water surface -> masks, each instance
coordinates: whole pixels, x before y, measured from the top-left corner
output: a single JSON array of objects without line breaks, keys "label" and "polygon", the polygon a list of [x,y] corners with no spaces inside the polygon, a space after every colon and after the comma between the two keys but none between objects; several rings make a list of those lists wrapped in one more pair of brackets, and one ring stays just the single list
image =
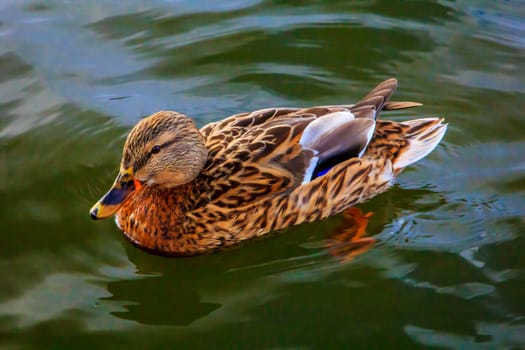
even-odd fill
[{"label": "water surface", "polygon": [[[204,349],[451,348],[525,348],[525,117],[525,3],[520,0],[494,1],[305,1],[300,5],[290,1],[48,1],[6,1],[0,3],[0,220],[0,346],[7,349],[178,348]],[[430,156],[404,172],[391,190],[360,206],[361,210],[374,212],[367,230],[379,243],[345,264],[331,256],[324,245],[341,222],[341,216],[295,228],[269,239],[254,241],[226,252],[189,259],[168,259],[150,255],[131,246],[110,221],[92,222],[87,215],[91,205],[109,187],[116,173],[124,136],[139,118],[165,108],[189,114],[201,125],[235,113],[273,106],[305,106],[354,102],[377,83],[394,75],[401,83],[395,99],[424,102],[421,108],[390,114],[391,119],[444,116],[450,125],[444,141]]]}]

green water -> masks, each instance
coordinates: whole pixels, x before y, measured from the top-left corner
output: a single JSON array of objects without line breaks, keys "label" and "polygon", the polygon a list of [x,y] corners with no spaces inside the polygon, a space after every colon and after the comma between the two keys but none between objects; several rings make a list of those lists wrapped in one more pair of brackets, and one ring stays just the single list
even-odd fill
[{"label": "green water", "polygon": [[[0,2],[0,346],[5,349],[164,349],[414,349],[418,348],[509,349],[525,348],[525,4],[524,0],[493,1],[306,1],[302,2],[245,0],[225,1],[35,1],[4,0]],[[450,127],[441,145],[431,155],[403,173],[391,190],[360,206],[363,211],[374,211],[367,232],[379,242],[370,250],[343,264],[325,250],[326,239],[341,222],[341,217],[307,225],[218,254],[186,259],[168,259],[144,253],[128,243],[111,221],[91,222],[88,208],[108,189],[117,171],[123,139],[131,127],[141,117],[161,109],[173,109],[190,115],[201,125],[238,112],[273,106],[303,106],[354,102],[377,83],[394,75],[401,82],[395,99],[424,102],[420,108],[389,115],[396,120],[426,116],[445,116]]]}]

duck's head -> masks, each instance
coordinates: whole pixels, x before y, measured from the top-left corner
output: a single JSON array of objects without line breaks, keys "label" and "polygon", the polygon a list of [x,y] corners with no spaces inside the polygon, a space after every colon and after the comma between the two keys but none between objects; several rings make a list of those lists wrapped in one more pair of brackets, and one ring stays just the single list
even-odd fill
[{"label": "duck's head", "polygon": [[117,212],[124,202],[130,198],[144,186],[158,186],[164,188],[169,188],[190,182],[201,172],[207,159],[207,151],[201,134],[191,119],[181,114],[168,111],[161,111],[143,119],[133,128],[126,140],[120,165],[120,170],[112,187],[90,210],[90,214],[93,219],[100,219],[108,217]]}]

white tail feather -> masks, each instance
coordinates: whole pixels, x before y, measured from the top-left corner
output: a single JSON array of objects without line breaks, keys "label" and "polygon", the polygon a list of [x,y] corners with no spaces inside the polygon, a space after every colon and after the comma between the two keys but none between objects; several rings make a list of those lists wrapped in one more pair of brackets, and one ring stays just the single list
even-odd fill
[{"label": "white tail feather", "polygon": [[[407,147],[403,151],[394,161],[393,165],[395,170],[399,170],[423,158],[427,155],[438,145],[445,133],[447,128],[447,124],[443,124],[443,119],[435,118],[424,118],[401,123],[417,130],[412,134],[408,134],[405,136],[409,143]],[[423,124],[427,124],[433,121],[435,123],[418,129],[417,126]]]}]

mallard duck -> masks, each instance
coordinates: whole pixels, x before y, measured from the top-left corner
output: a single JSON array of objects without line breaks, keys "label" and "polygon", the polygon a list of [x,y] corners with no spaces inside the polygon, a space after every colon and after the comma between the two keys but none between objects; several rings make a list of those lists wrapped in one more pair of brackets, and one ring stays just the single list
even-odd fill
[{"label": "mallard duck", "polygon": [[381,83],[356,104],[299,108],[271,108],[233,115],[223,120],[206,125],[199,130],[192,119],[177,112],[161,111],[142,119],[130,132],[125,142],[119,173],[110,190],[92,207],[90,214],[93,219],[105,218],[115,214],[117,225],[131,242],[145,250],[162,255],[186,256],[212,251],[297,224],[323,219],[343,211],[386,190],[402,169],[426,156],[438,145],[447,128],[441,118],[427,118],[400,122],[376,120],[381,110],[394,110],[418,106],[416,102],[388,102],[398,83],[394,78]]}]

